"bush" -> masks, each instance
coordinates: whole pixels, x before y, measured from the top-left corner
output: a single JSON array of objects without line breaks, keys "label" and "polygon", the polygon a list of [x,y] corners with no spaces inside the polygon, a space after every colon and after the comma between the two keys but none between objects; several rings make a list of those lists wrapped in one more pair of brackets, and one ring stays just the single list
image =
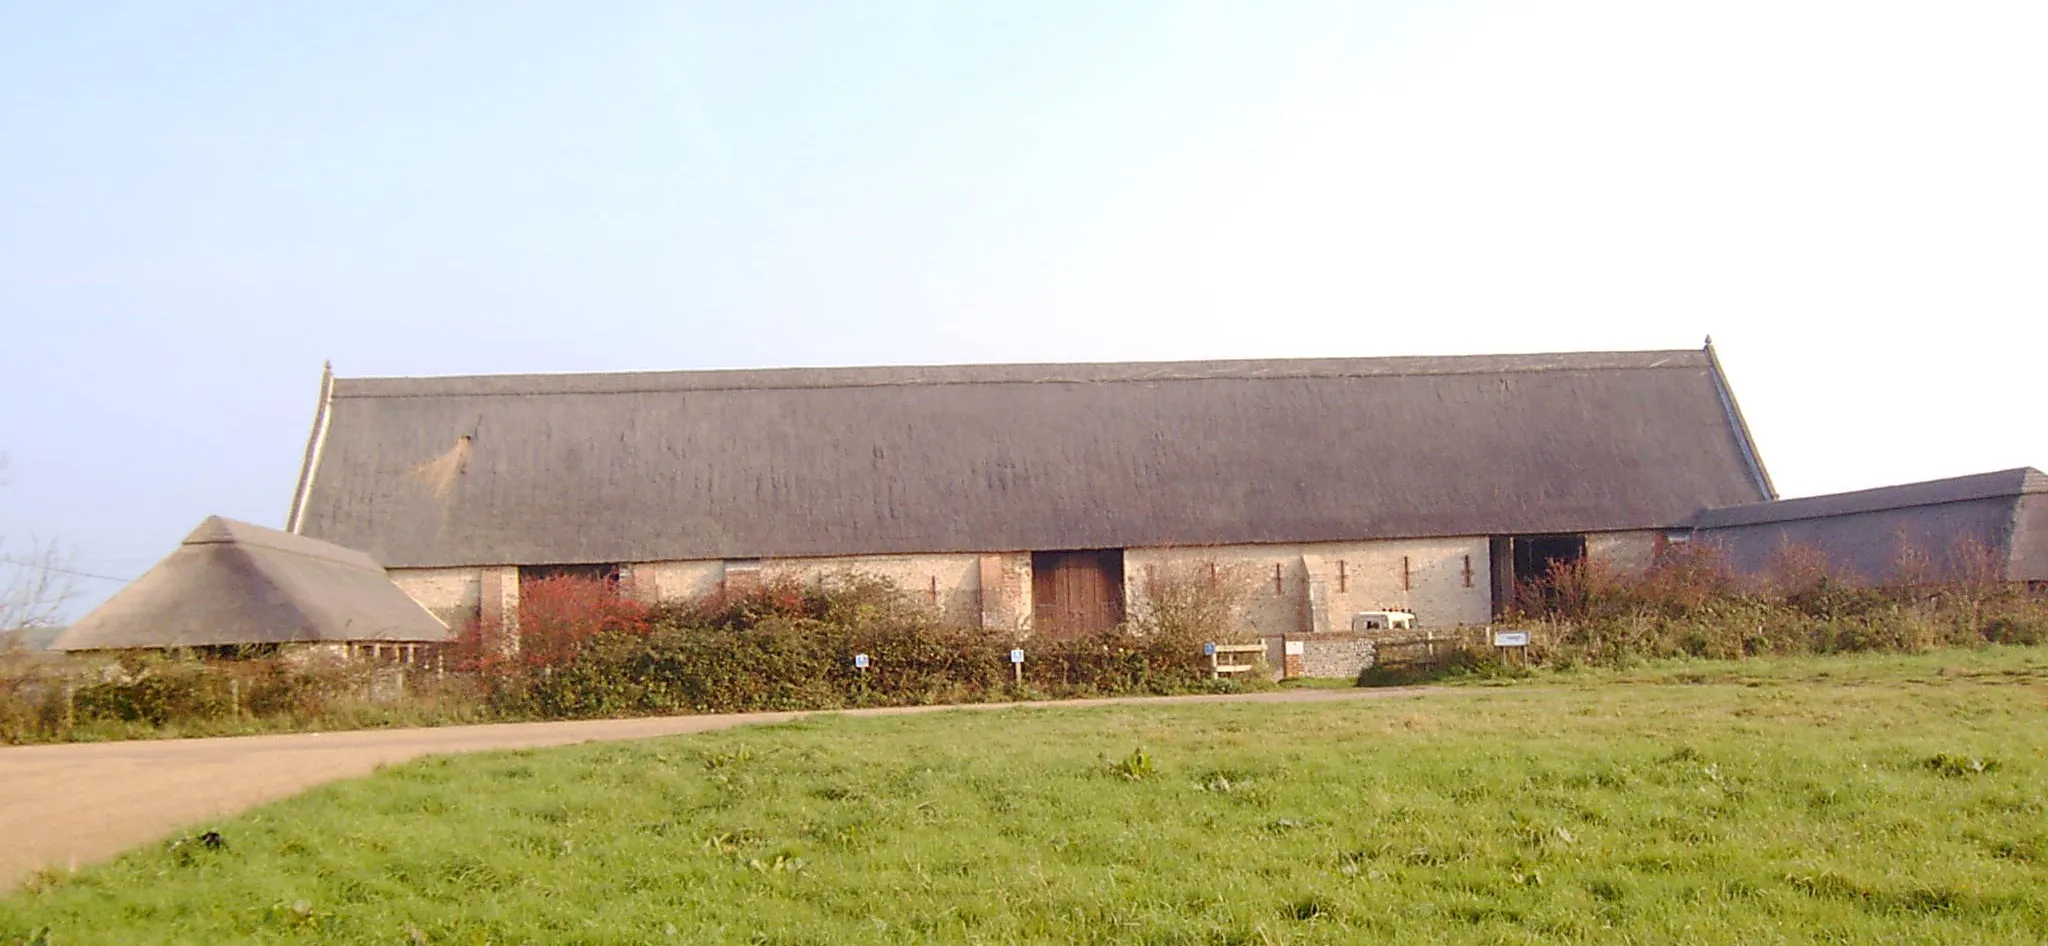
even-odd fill
[{"label": "bush", "polygon": [[652,629],[650,608],[619,593],[615,583],[570,575],[521,582],[514,634],[476,622],[463,629],[447,653],[458,670],[479,679],[493,702],[515,710],[537,681],[574,659],[587,643],[604,634],[644,635]]},{"label": "bush", "polygon": [[328,729],[482,721],[484,705],[469,679],[379,663],[281,656],[273,652],[168,651],[117,655],[13,655],[0,659],[0,742],[11,743],[165,735],[205,736],[281,730]]},{"label": "bush", "polygon": [[235,708],[228,675],[210,672],[202,661],[177,655],[146,654],[123,657],[117,674],[101,681],[77,687],[73,701],[75,719],[141,723],[161,727],[175,720],[204,720],[233,715]]},{"label": "bush", "polygon": [[1259,587],[1253,568],[1245,562],[1225,563],[1209,561],[1194,563],[1165,563],[1145,565],[1140,586],[1141,595],[1133,604],[1132,629],[1139,634],[1199,644],[1203,642],[1236,642],[1246,640],[1246,608]]},{"label": "bush", "polygon": [[0,743],[12,744],[35,741],[62,728],[64,712],[64,689],[67,682],[54,659],[46,655],[17,652],[0,652]]},{"label": "bush", "polygon": [[[943,626],[930,609],[885,580],[854,572],[807,584],[784,578],[686,603],[649,608],[626,603],[596,582],[568,577],[527,586],[542,595],[546,629],[521,627],[519,658],[495,658],[479,644],[474,664],[495,709],[508,715],[561,718],[692,712],[730,712],[969,702],[1018,696],[1165,693],[1201,688],[1207,684],[1199,637],[1191,625],[1125,626],[1096,634],[1031,639],[1025,673],[1028,690],[1018,692],[1006,654],[1021,643],[1005,630]],[[547,649],[528,651],[524,644],[537,635]],[[866,670],[853,666],[856,653],[870,656]],[[529,612],[522,593],[522,622]]]},{"label": "bush", "polygon": [[[1230,615],[1230,608],[1193,594],[1178,618],[1153,617],[1100,633],[1021,640],[1009,631],[943,625],[929,606],[883,579],[848,573],[810,584],[778,578],[691,602],[652,607],[621,595],[611,583],[568,575],[523,583],[516,634],[472,624],[445,651],[451,675],[412,673],[395,698],[374,698],[393,667],[364,662],[284,659],[274,654],[167,653],[107,658],[9,656],[0,676],[0,738],[11,742],[156,733],[207,733],[491,719],[539,719],[953,703],[1044,696],[1149,694],[1243,688],[1242,683],[1209,681],[1200,643],[1220,636],[1212,624],[1191,614]],[[1015,645],[1028,648],[1024,687],[1017,687],[1006,653]],[[871,657],[866,670],[854,668],[855,653]]]},{"label": "bush", "polygon": [[1773,654],[1818,654],[1867,651],[1918,651],[1940,646],[2040,643],[2048,639],[2048,597],[2038,590],[1998,581],[1979,550],[1962,545],[1945,557],[1945,569],[1936,570],[1925,554],[1902,555],[1888,586],[1877,586],[1833,569],[1821,553],[1795,545],[1781,549],[1764,576],[1739,576],[1712,546],[1682,546],[1666,552],[1647,571],[1621,574],[1600,562],[1558,563],[1550,572],[1519,587],[1510,620],[1539,630],[1540,656],[1554,663],[1620,666],[1647,659],[1683,656],[1724,659]]}]

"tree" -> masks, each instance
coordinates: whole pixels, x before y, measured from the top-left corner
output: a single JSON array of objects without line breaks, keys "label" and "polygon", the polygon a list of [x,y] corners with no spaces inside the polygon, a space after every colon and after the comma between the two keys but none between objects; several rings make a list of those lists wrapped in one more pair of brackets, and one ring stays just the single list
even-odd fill
[{"label": "tree", "polygon": [[[53,626],[60,619],[64,608],[77,594],[70,550],[55,540],[43,540],[32,537],[24,546],[12,546],[4,534],[0,534],[0,632]],[[0,486],[5,486],[7,458],[0,454]]]}]

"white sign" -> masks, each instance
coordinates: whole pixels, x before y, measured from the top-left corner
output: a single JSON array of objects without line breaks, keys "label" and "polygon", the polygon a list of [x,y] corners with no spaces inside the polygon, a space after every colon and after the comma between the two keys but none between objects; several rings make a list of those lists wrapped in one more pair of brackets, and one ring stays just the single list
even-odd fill
[{"label": "white sign", "polygon": [[1014,649],[1010,651],[1010,661],[1014,664],[1020,664],[1024,662],[1024,651],[1021,649]]},{"label": "white sign", "polygon": [[1529,633],[1525,631],[1496,631],[1493,635],[1493,644],[1497,647],[1527,647],[1529,643]]},{"label": "white sign", "polygon": [[1296,656],[1305,655],[1305,642],[1301,641],[1286,641],[1284,654],[1290,656]]},{"label": "white sign", "polygon": [[863,653],[855,655],[854,660],[854,665],[856,669],[865,669],[869,667],[870,663],[870,659],[869,655]]}]

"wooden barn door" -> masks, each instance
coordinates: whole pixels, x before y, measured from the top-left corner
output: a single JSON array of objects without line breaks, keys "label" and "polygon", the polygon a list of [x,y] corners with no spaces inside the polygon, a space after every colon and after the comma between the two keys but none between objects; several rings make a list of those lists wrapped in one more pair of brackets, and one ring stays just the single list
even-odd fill
[{"label": "wooden barn door", "polygon": [[1123,581],[1123,554],[1121,550],[1090,550],[1082,551],[1033,553],[1033,627],[1036,632],[1055,635],[1085,634],[1110,629],[1119,624],[1124,618]]}]

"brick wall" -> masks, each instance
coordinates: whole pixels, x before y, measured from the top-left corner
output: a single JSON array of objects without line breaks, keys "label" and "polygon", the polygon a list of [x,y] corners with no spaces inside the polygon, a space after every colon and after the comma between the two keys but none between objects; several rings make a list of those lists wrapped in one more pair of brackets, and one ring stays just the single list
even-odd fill
[{"label": "brick wall", "polygon": [[975,554],[937,554],[770,560],[762,566],[767,574],[777,577],[792,577],[804,582],[820,582],[833,575],[856,574],[885,579],[901,589],[911,601],[931,607],[944,623],[970,627],[980,623],[984,609],[981,594],[982,556]]},{"label": "brick wall", "polygon": [[388,572],[394,583],[409,596],[455,631],[460,631],[479,616],[482,594],[481,570],[475,567],[431,569],[393,569]]},{"label": "brick wall", "polygon": [[1213,562],[1248,583],[1250,592],[1245,615],[1246,630],[1261,636],[1349,631],[1354,613],[1375,610],[1405,610],[1416,614],[1419,626],[1447,627],[1487,623],[1491,617],[1491,570],[1486,537],[1453,538],[1292,545],[1133,549],[1126,552],[1127,597],[1135,604],[1142,596],[1146,569],[1181,569]]},{"label": "brick wall", "polygon": [[628,569],[633,577],[633,594],[648,602],[694,600],[716,594],[724,579],[724,563],[720,561],[680,561],[632,564]]},{"label": "brick wall", "polygon": [[[744,574],[747,581],[790,579],[814,584],[836,575],[859,574],[889,580],[913,601],[930,606],[944,622],[960,625],[1019,626],[1020,615],[1029,615],[1030,555],[989,553],[881,556],[764,560]],[[624,569],[632,578],[633,593],[649,601],[681,601],[711,596],[737,579],[722,560],[633,563]]]},{"label": "brick wall", "polygon": [[1659,533],[1654,531],[1633,531],[1629,532],[1595,533],[1587,535],[1587,556],[1625,574],[1645,571],[1655,562]]}]

